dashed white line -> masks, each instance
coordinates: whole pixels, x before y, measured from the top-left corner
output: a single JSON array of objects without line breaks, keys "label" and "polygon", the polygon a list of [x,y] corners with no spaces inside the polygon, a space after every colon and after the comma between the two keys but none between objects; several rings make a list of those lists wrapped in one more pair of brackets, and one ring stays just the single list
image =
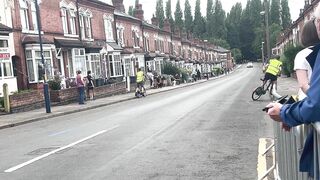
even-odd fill
[{"label": "dashed white line", "polygon": [[32,163],[42,159],[58,152],[76,145],[80,143],[90,139],[107,132],[110,131],[111,131],[119,127],[119,125],[117,125],[105,130],[103,130],[89,136],[77,141],[70,144],[66,146],[58,148],[58,149],[52,151],[37,157],[26,162],[20,164],[16,166],[10,168],[4,171],[5,172],[7,173],[12,172],[23,167],[28,165]]}]

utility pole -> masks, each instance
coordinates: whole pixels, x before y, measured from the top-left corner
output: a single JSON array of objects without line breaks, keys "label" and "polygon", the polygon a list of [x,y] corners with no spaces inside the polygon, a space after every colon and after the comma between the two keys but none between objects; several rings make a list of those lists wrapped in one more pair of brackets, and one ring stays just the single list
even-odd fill
[{"label": "utility pole", "polygon": [[38,0],[35,0],[36,13],[37,19],[38,33],[39,37],[40,51],[41,56],[42,70],[42,74],[44,82],[44,95],[45,101],[46,113],[51,113],[51,108],[50,104],[49,91],[48,83],[46,82],[46,78],[45,74],[46,70],[46,66],[43,55],[43,47],[41,33],[41,27],[40,16],[40,12],[39,7]]},{"label": "utility pole", "polygon": [[265,13],[265,17],[266,31],[266,37],[267,53],[267,60],[268,62],[271,57],[270,43],[269,30],[269,4],[268,0],[264,0]]}]

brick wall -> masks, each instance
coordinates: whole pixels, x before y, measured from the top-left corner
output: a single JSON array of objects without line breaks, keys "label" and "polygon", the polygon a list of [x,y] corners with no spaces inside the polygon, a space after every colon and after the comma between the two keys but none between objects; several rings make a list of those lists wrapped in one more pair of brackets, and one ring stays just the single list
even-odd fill
[{"label": "brick wall", "polygon": [[104,97],[113,95],[117,94],[126,93],[126,83],[124,82],[119,82],[121,83],[116,83],[103,86],[95,87],[94,90],[95,97]]},{"label": "brick wall", "polygon": [[26,111],[39,108],[44,106],[44,97],[42,92],[38,91],[30,91],[32,92],[28,92],[10,95],[9,98],[11,110],[11,112],[15,113],[16,112]]}]

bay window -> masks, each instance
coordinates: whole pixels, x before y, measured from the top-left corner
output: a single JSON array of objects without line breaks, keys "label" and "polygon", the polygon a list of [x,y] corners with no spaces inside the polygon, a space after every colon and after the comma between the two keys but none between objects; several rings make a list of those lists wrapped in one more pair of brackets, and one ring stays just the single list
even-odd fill
[{"label": "bay window", "polygon": [[83,48],[75,48],[68,50],[68,65],[67,65],[70,78],[71,77],[75,77],[76,75],[76,71],[80,70],[82,73],[86,73],[87,70],[86,63],[85,49]]},{"label": "bay window", "polygon": [[122,70],[122,66],[120,54],[114,54],[116,53],[108,55],[109,64],[110,74],[111,77],[115,77],[122,76],[123,74]]},{"label": "bay window", "polygon": [[100,54],[96,53],[91,53],[93,54],[87,54],[86,57],[86,65],[89,71],[90,69],[92,73],[92,76],[96,78],[101,77],[102,77],[102,72],[100,58]]},{"label": "bay window", "polygon": [[46,79],[52,79],[53,77],[52,57],[52,54],[50,49],[44,49],[43,52],[44,62],[44,66],[42,63],[41,53],[39,49],[31,49],[27,48],[25,52],[26,54],[26,59],[28,78],[29,82],[38,82],[41,80],[43,80],[42,73],[41,71],[40,73],[41,68],[44,68],[46,77],[48,78]]}]

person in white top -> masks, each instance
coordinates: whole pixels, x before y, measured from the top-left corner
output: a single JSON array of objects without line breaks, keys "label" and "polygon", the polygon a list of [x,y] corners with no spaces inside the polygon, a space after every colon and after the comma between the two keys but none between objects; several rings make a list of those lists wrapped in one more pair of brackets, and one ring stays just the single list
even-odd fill
[{"label": "person in white top", "polygon": [[311,77],[312,73],[312,69],[310,64],[307,60],[306,57],[314,50],[310,49],[319,42],[319,38],[318,37],[316,28],[314,24],[314,20],[309,20],[304,24],[301,35],[301,43],[304,47],[308,47],[299,52],[296,56],[294,62],[294,69],[296,73],[299,86],[298,99],[301,100],[305,98],[306,97],[306,93],[309,88],[309,84]]}]

